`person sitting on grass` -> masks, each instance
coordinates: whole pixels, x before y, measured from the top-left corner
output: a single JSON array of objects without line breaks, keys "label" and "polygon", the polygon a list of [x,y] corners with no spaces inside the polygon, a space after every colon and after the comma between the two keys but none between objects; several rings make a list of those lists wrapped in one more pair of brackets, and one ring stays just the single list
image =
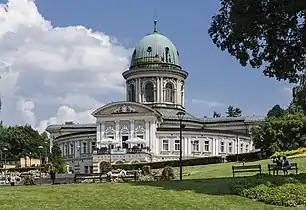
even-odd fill
[{"label": "person sitting on grass", "polygon": [[288,169],[292,168],[291,167],[291,164],[289,160],[288,160],[286,156],[283,156],[284,163],[283,172],[284,170],[284,175],[288,175]]}]

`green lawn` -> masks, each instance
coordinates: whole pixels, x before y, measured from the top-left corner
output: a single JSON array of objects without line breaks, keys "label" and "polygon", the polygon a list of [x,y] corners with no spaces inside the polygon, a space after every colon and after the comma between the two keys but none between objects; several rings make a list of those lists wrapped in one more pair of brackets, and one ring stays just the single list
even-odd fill
[{"label": "green lawn", "polygon": [[[228,187],[228,182],[232,179],[231,169],[232,163],[224,163],[226,164],[211,165],[195,167],[184,167],[184,174],[191,174],[184,176],[184,181],[166,181],[139,183],[110,183],[88,184],[61,185],[47,186],[36,186],[0,187],[0,201],[1,209],[42,209],[46,210],[51,209],[147,209],[224,209],[228,210],[233,209],[237,210],[242,209],[306,209],[306,208],[285,208],[268,205],[235,195],[232,195]],[[301,172],[306,172],[306,158],[298,158],[291,161],[298,163]],[[265,170],[268,162],[266,159],[265,161],[249,163],[247,164],[257,164],[261,163]]]}]

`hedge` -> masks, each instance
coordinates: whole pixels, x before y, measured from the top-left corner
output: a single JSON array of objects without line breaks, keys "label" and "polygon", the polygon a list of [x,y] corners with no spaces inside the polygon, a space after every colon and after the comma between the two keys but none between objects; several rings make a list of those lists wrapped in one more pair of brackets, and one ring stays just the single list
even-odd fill
[{"label": "hedge", "polygon": [[[40,169],[39,165],[38,167],[25,167],[11,168],[7,168],[6,170],[9,172],[27,172],[33,170],[38,170]],[[3,167],[2,169],[1,167],[0,172],[4,172],[5,170]],[[44,166],[41,167],[42,169],[43,172],[45,168]]]},{"label": "hedge", "polygon": [[296,206],[306,206],[306,183],[305,185],[306,174],[301,174],[285,176],[271,176],[266,174],[262,174],[249,177],[245,177],[237,179],[233,179],[230,184],[231,189],[233,193],[242,196],[246,197],[250,199],[260,201],[268,204],[282,206],[289,206],[291,207]]},{"label": "hedge", "polygon": [[[178,160],[172,160],[170,161],[150,162],[143,163],[129,164],[119,164],[113,165],[113,167],[128,170],[136,170],[143,167],[144,166],[150,166],[151,169],[158,169],[163,168],[167,166],[175,167],[179,167],[180,165],[180,161]],[[219,156],[215,156],[211,157],[204,157],[200,158],[184,159],[182,161],[182,166],[193,166],[202,165],[213,164],[222,163],[222,158]]]},{"label": "hedge", "polygon": [[[260,151],[255,151],[257,152],[243,153],[238,154],[238,161],[255,161],[264,159],[266,156],[266,154],[265,154]],[[234,154],[226,156],[226,160],[229,162],[233,162],[237,161],[237,154]]]}]

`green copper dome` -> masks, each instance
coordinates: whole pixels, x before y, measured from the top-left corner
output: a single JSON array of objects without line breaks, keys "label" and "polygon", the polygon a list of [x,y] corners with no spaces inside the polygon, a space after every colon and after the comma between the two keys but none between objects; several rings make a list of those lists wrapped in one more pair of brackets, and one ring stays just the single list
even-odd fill
[{"label": "green copper dome", "polygon": [[139,67],[155,67],[160,66],[174,68],[180,68],[179,61],[179,53],[172,41],[165,36],[160,33],[156,31],[156,20],[155,23],[155,28],[153,33],[149,34],[142,39],[141,39],[139,43],[136,47],[133,53],[131,61],[131,69]]}]

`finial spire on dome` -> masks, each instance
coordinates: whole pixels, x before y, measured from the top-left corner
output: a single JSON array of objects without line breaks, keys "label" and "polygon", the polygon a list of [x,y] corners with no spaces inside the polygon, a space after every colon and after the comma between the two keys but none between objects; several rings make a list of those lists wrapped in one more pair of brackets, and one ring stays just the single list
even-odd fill
[{"label": "finial spire on dome", "polygon": [[157,32],[157,26],[156,13],[156,9],[154,9],[154,32]]},{"label": "finial spire on dome", "polygon": [[154,32],[157,32],[157,20],[154,20]]}]

